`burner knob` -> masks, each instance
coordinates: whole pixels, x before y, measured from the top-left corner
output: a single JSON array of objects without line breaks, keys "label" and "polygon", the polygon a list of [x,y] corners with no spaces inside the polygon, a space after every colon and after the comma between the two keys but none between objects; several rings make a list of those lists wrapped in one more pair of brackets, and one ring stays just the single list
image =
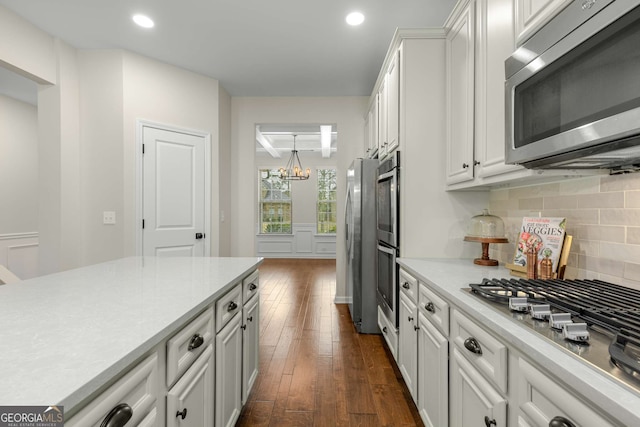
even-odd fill
[{"label": "burner knob", "polygon": [[565,418],[560,416],[557,416],[552,419],[551,419],[549,423],[549,427],[577,427],[572,422]]}]

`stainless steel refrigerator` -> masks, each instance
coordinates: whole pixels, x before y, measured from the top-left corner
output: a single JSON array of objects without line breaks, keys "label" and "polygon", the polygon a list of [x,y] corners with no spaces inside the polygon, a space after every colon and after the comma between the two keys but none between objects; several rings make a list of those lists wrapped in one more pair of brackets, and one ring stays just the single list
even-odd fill
[{"label": "stainless steel refrigerator", "polygon": [[376,187],[378,160],[370,159],[356,159],[351,165],[347,172],[347,190],[345,216],[347,267],[347,296],[350,302],[349,307],[351,316],[358,333],[380,333],[377,321],[377,302],[376,298],[377,280],[377,272]]}]

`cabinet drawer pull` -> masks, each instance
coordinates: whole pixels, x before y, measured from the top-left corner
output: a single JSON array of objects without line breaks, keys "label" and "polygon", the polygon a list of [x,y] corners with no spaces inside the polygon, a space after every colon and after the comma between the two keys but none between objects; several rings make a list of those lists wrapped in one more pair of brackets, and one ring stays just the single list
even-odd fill
[{"label": "cabinet drawer pull", "polygon": [[469,351],[476,354],[481,355],[483,354],[482,349],[480,345],[477,340],[473,337],[468,337],[464,342],[464,347]]},{"label": "cabinet drawer pull", "polygon": [[249,284],[249,290],[252,291],[256,290],[257,289],[257,285],[253,284],[255,283],[250,283],[252,284]]},{"label": "cabinet drawer pull", "polygon": [[496,419],[491,419],[487,416],[484,417],[485,426],[487,427],[496,426],[497,424],[495,420]]},{"label": "cabinet drawer pull", "polygon": [[204,341],[204,338],[199,334],[195,334],[191,339],[188,348],[189,351],[191,351],[198,348],[203,345]]},{"label": "cabinet drawer pull", "polygon": [[237,309],[238,307],[237,303],[236,303],[233,301],[231,301],[228,305],[227,310],[230,312]]},{"label": "cabinet drawer pull", "polygon": [[435,308],[433,303],[431,302],[429,302],[425,304],[425,310],[429,312],[433,313],[435,312]]},{"label": "cabinet drawer pull", "polygon": [[101,423],[100,427],[124,427],[131,418],[133,414],[132,408],[126,403],[122,403],[114,407],[107,415]]},{"label": "cabinet drawer pull", "polygon": [[565,418],[560,416],[557,416],[552,419],[551,419],[549,423],[549,427],[576,427],[574,423]]},{"label": "cabinet drawer pull", "polygon": [[402,285],[403,288],[406,289],[410,289],[410,287],[409,283],[405,281]]},{"label": "cabinet drawer pull", "polygon": [[179,411],[176,413],[176,417],[180,417],[183,421],[186,418],[187,414],[187,408],[184,408],[183,411]]}]

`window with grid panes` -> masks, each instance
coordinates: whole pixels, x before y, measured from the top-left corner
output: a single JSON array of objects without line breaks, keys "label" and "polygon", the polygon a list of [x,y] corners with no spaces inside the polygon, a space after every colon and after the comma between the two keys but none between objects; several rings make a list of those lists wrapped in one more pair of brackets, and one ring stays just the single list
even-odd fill
[{"label": "window with grid panes", "polygon": [[336,169],[317,169],[317,234],[335,234],[337,225],[337,190]]},{"label": "window with grid panes", "polygon": [[291,196],[290,181],[281,179],[278,169],[260,169],[260,199],[259,203],[260,227],[260,233],[265,234],[290,234],[292,229],[291,224],[291,212],[292,203]]}]

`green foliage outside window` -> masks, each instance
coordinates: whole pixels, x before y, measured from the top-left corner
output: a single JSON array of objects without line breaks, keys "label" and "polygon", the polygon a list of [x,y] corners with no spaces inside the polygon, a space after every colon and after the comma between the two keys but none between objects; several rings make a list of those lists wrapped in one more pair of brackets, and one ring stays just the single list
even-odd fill
[{"label": "green foliage outside window", "polygon": [[275,169],[265,169],[260,171],[260,233],[271,234],[291,234],[291,196],[290,181],[280,179],[279,172]]},{"label": "green foliage outside window", "polygon": [[317,234],[335,234],[337,227],[337,175],[335,169],[317,169]]}]

